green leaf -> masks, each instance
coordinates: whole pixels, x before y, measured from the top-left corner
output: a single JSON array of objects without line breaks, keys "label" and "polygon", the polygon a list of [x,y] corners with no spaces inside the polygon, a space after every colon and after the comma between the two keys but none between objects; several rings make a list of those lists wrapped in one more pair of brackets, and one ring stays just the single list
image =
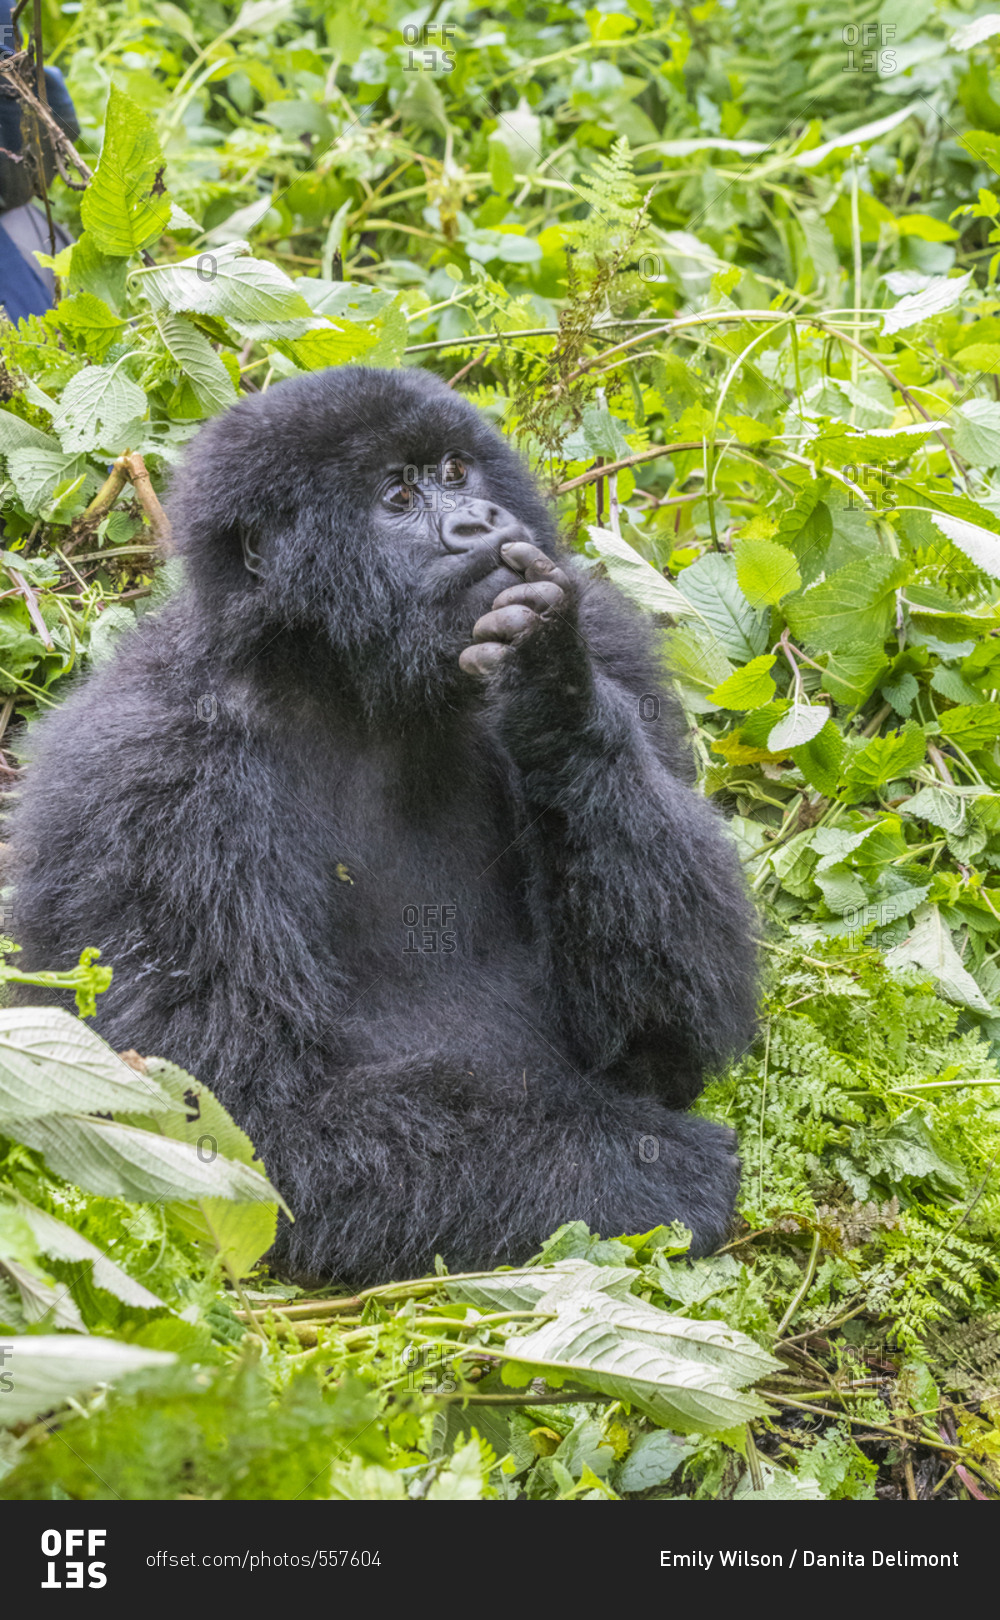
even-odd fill
[{"label": "green leaf", "polygon": [[871,696],[889,666],[889,662],[879,646],[860,649],[830,652],[824,656],[824,672],[821,678],[821,687],[833,697],[837,703],[853,709],[858,707]]},{"label": "green leaf", "polygon": [[167,315],[159,321],[159,330],[166,348],[190,382],[198,402],[207,417],[236,402],[237,393],[232,380],[221,359],[206,337],[183,316]]},{"label": "green leaf", "polygon": [[942,513],[930,512],[930,517],[935,526],[979,568],[995,578],[1000,578],[1000,538],[990,531],[974,523]]},{"label": "green leaf", "polygon": [[768,673],[776,661],[775,656],[770,654],[757,657],[728,677],[710,693],[710,701],[720,707],[740,711],[752,710],[762,707],[774,698],[776,689],[774,681]]},{"label": "green leaf", "polygon": [[[236,241],[170,264],[134,271],[132,279],[149,300],[154,309],[215,315],[231,323],[246,337],[298,336],[317,324],[311,308],[289,278],[273,263],[252,258],[246,241]],[[289,322],[307,322],[298,332],[288,332]]]},{"label": "green leaf", "polygon": [[873,1180],[895,1190],[921,1184],[947,1196],[966,1192],[966,1180],[959,1165],[944,1155],[921,1112],[912,1108],[881,1134],[852,1132],[852,1153],[834,1155],[834,1164],[857,1197],[868,1198]]},{"label": "green leaf", "polygon": [[778,721],[768,736],[767,746],[771,752],[778,754],[808,743],[817,736],[829,721],[829,711],[824,705],[793,704],[788,713]]},{"label": "green leaf", "polygon": [[895,609],[894,593],[907,579],[910,565],[899,559],[878,555],[858,559],[848,564],[786,605],[785,613],[795,635],[818,650],[863,652],[870,657],[873,642],[883,643],[893,621]]},{"label": "green leaf", "polygon": [[714,636],[725,655],[738,664],[743,664],[766,652],[769,616],[754,612],[739,586],[733,557],[716,552],[703,554],[680,575],[682,593]]},{"label": "green leaf", "polygon": [[68,1397],[82,1395],[98,1384],[113,1383],[125,1375],[145,1368],[164,1367],[176,1361],[175,1355],[103,1338],[59,1335],[13,1337],[5,1342],[5,1371],[9,1376],[9,1388],[5,1380],[0,1393],[0,1425],[11,1426],[62,1405]]},{"label": "green leaf", "polygon": [[920,292],[904,295],[893,308],[883,313],[883,332],[887,335],[909,328],[952,307],[958,302],[968,286],[972,276],[972,270],[954,278],[944,276],[934,277],[926,288]]},{"label": "green leaf", "polygon": [[902,813],[920,818],[952,834],[961,835],[966,827],[966,810],[963,798],[942,788],[928,786],[922,788],[898,807]]},{"label": "green leaf", "polygon": [[895,221],[895,227],[901,236],[914,236],[927,242],[946,242],[955,240],[959,233],[948,223],[928,214],[916,213],[898,216]]},{"label": "green leaf", "polygon": [[127,257],[108,254],[102,251],[91,232],[85,231],[73,246],[68,283],[70,295],[84,292],[94,295],[114,311],[121,311],[126,301]]},{"label": "green leaf", "polygon": [[106,114],[104,139],[98,168],[81,201],[81,218],[96,247],[105,254],[122,257],[133,256],[162,236],[170,219],[170,201],[163,184],[164,162],[151,118],[112,82]]},{"label": "green leaf", "polygon": [[821,496],[821,490],[826,487],[824,480],[820,487],[809,487],[799,494],[790,508],[783,512],[779,524],[777,536],[782,545],[790,548],[803,567],[809,558],[811,565],[808,577],[813,578],[821,566],[833,532],[832,516],[829,508]]},{"label": "green leaf", "polygon": [[90,292],[81,291],[61,300],[54,312],[57,323],[66,334],[84,344],[88,353],[98,361],[103,360],[112,346],[122,334],[125,324],[109,307],[103,299]]},{"label": "green leaf", "polygon": [[[159,1131],[194,1147],[201,1161],[211,1163],[218,1157],[262,1171],[249,1137],[240,1129],[210,1090],[181,1068],[156,1057],[145,1060],[145,1073],[176,1102],[178,1112],[157,1122]],[[169,1206],[178,1225],[201,1242],[209,1243],[225,1260],[237,1276],[245,1275],[274,1242],[277,1222],[277,1201],[271,1202],[252,1201],[235,1202],[229,1197],[203,1197],[196,1204],[174,1203]]]},{"label": "green leaf", "polygon": [[59,440],[30,424],[9,410],[0,410],[0,455],[7,456],[13,451],[21,449],[29,449],[42,450],[58,454],[60,450]]},{"label": "green leaf", "polygon": [[643,608],[650,612],[678,617],[701,617],[696,608],[680,590],[668,581],[627,542],[609,530],[588,525],[588,534],[598,555],[612,580]]},{"label": "green leaf", "polygon": [[936,904],[924,903],[914,914],[912,927],[905,940],[885,954],[889,968],[918,967],[927,971],[933,978],[940,994],[947,1000],[980,1013],[991,1014],[995,1012],[972,976],[964,967],[952,940],[951,934]]},{"label": "green leaf", "polygon": [[51,500],[58,486],[79,474],[82,466],[80,458],[57,450],[42,449],[32,446],[12,450],[8,455],[8,467],[19,499],[28,513],[35,514]]},{"label": "green leaf", "polygon": [[107,1291],[129,1306],[147,1309],[163,1308],[164,1302],[132,1278],[94,1245],[68,1225],[22,1198],[18,1204],[18,1209],[30,1228],[40,1251],[53,1259],[89,1265],[94,1285]]},{"label": "green leaf", "polygon": [[1000,705],[993,702],[985,702],[972,705],[961,705],[947,711],[939,717],[936,727],[940,734],[950,739],[964,749],[991,746],[1000,740]]},{"label": "green leaf", "polygon": [[124,431],[138,426],[148,409],[144,392],[124,374],[120,367],[89,366],[77,373],[65,388],[53,422],[66,452],[123,449],[128,448],[119,442]]},{"label": "green leaf", "polygon": [[586,1279],[588,1288],[626,1298],[636,1280],[637,1273],[632,1267],[595,1264],[584,1259],[568,1258],[551,1264],[501,1270],[476,1278],[444,1278],[443,1282],[450,1300],[471,1304],[484,1311],[530,1310],[561,1281],[573,1282],[582,1277]]},{"label": "green leaf", "polygon": [[636,1298],[620,1299],[591,1289],[585,1276],[555,1289],[540,1300],[538,1309],[557,1312],[554,1319],[526,1335],[508,1340],[504,1354],[521,1365],[539,1369],[550,1383],[568,1380],[633,1403],[661,1425],[683,1432],[724,1432],[762,1413],[763,1404],[757,1397],[741,1392],[743,1386],[772,1370],[778,1364],[750,1338],[717,1322],[699,1322],[666,1313]]},{"label": "green leaf", "polygon": [[242,1202],[277,1203],[280,1197],[263,1175],[245,1165],[202,1155],[196,1147],[150,1131],[88,1115],[51,1114],[46,1117],[13,1119],[6,1124],[7,1134],[42,1153],[50,1169],[75,1184],[99,1195],[145,1201],[172,1201],[191,1198],[226,1198]]},{"label": "green leaf", "polygon": [[836,791],[845,756],[845,746],[842,734],[832,719],[828,719],[826,725],[806,744],[792,749],[792,757],[795,764],[809,783],[825,796],[832,797]]},{"label": "green leaf", "polygon": [[0,1010],[0,1121],[21,1120],[49,1115],[84,1113],[91,1111],[158,1112],[172,1110],[176,1105],[157,1084],[133,1072],[89,1026],[63,1009],[48,1007],[19,1007]]},{"label": "green leaf", "polygon": [[691,1442],[669,1433],[660,1431],[640,1436],[621,1466],[616,1482],[618,1490],[624,1492],[636,1492],[653,1488],[667,1483],[691,1451]]},{"label": "green leaf", "polygon": [[849,804],[870,796],[876,788],[897,777],[906,777],[923,761],[926,751],[926,740],[922,728],[913,721],[908,721],[900,731],[871,739],[857,752],[850,755],[843,777],[844,796]]},{"label": "green leaf", "polygon": [[976,398],[966,402],[955,410],[949,421],[954,449],[973,467],[988,469],[1000,464],[1000,403],[984,399]]},{"label": "green leaf", "polygon": [[757,610],[767,605],[777,604],[785,596],[799,589],[802,582],[795,560],[785,547],[767,539],[743,538],[737,541],[735,550],[738,582],[751,607]]}]

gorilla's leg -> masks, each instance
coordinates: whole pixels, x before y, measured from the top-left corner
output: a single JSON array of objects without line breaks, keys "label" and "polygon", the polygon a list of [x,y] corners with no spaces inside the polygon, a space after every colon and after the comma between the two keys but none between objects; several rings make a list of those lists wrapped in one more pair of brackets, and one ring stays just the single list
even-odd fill
[{"label": "gorilla's leg", "polygon": [[305,1281],[336,1280],[353,1287],[427,1272],[439,1253],[451,1270],[472,1270],[525,1261],[559,1225],[578,1218],[605,1237],[640,1232],[676,1220],[691,1228],[693,1256],[713,1251],[727,1234],[739,1178],[734,1133],[718,1124],[667,1109],[654,1099],[621,1096],[599,1081],[580,1080],[574,1088],[501,1083],[495,1088],[443,1068],[415,1065],[406,1074],[351,1070],[302,1119],[263,1117],[249,1126],[268,1170],[299,1220],[280,1232],[274,1258],[279,1268]]}]

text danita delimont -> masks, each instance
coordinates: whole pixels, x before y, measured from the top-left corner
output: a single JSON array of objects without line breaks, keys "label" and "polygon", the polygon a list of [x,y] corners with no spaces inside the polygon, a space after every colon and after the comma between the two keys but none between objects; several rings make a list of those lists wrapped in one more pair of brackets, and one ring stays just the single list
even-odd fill
[{"label": "text danita delimont", "polygon": [[751,1552],[744,1549],[730,1549],[678,1551],[671,1549],[660,1549],[660,1566],[667,1568],[688,1568],[706,1571],[722,1568],[808,1568],[825,1569],[842,1567],[861,1568],[958,1568],[958,1551],[924,1553],[876,1548],[863,1552],[845,1549],[838,1552],[820,1552],[812,1549],[796,1547],[786,1552]]}]

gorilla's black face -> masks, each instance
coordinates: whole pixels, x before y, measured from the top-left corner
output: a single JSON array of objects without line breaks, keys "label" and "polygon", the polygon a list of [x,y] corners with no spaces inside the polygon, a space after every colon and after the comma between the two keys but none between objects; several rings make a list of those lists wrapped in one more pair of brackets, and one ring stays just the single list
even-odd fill
[{"label": "gorilla's black face", "polygon": [[484,609],[504,587],[513,585],[519,576],[505,564],[502,548],[517,541],[534,542],[534,531],[497,501],[484,470],[467,450],[447,450],[438,463],[410,464],[390,470],[378,491],[374,521],[387,549],[406,559],[416,599],[428,606],[450,606],[456,616],[462,605],[475,614]]},{"label": "gorilla's black face", "polygon": [[284,382],[232,409],[199,433],[170,497],[194,593],[223,632],[231,621],[244,653],[250,644],[288,631],[322,633],[367,701],[380,694],[392,702],[457,679],[458,659],[475,623],[501,591],[521,578],[503,562],[502,547],[526,541],[553,555],[554,531],[550,515],[523,463],[482,414],[427,372],[343,367]]}]

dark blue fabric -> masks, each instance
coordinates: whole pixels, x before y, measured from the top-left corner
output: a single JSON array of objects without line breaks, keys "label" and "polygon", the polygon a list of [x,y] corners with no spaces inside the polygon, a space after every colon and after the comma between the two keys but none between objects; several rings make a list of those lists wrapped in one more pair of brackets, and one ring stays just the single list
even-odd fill
[{"label": "dark blue fabric", "polygon": [[[11,320],[19,320],[30,314],[43,314],[52,304],[50,293],[33,260],[24,256],[3,229],[3,215],[0,211],[0,305]],[[0,208],[19,206],[30,200],[31,180],[27,166],[15,162],[23,148],[19,104],[13,95],[0,89],[0,146],[15,157],[0,157]],[[47,98],[51,111],[73,140],[79,131],[73,105],[59,69],[45,68]],[[12,54],[13,49],[11,18],[12,7],[8,0],[0,0],[0,55]]]},{"label": "dark blue fabric", "polygon": [[48,290],[37,270],[25,259],[4,230],[2,214],[0,217],[0,303],[11,321],[17,321],[31,314],[43,314],[51,307],[52,301]]}]

